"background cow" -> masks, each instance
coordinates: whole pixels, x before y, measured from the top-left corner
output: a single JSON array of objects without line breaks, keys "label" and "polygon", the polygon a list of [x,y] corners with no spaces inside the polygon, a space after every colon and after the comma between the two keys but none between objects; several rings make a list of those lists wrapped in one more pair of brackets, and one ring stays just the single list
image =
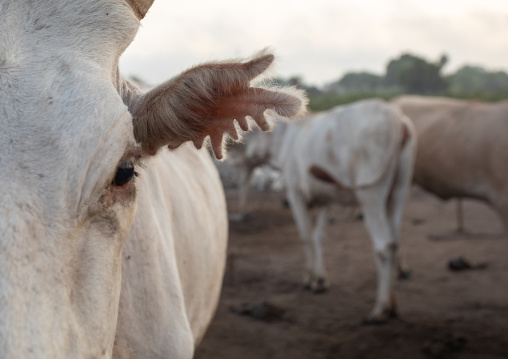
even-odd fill
[{"label": "background cow", "polygon": [[365,216],[366,225],[373,241],[378,272],[378,292],[375,306],[368,318],[368,322],[380,322],[395,314],[395,300],[393,290],[393,277],[396,271],[398,254],[398,231],[411,182],[416,140],[412,123],[397,109],[379,100],[366,100],[347,106],[340,106],[326,112],[314,115],[293,123],[280,123],[273,133],[251,132],[246,139],[245,155],[246,167],[268,163],[281,170],[289,201],[304,247],[306,272],[303,283],[317,293],[327,288],[327,279],[322,253],[322,244],[329,205],[336,203],[347,205],[359,204]]},{"label": "background cow", "polygon": [[[412,96],[401,96],[391,102],[400,107],[404,113],[413,120],[418,136],[418,146],[414,174],[414,182],[430,192],[445,200],[452,198],[469,198],[481,200],[490,205],[497,211],[506,229],[508,229],[508,170],[506,166],[508,159],[508,137],[507,133],[508,101],[491,104],[443,98]],[[459,229],[461,226],[461,212],[459,212]]]},{"label": "background cow", "polygon": [[[250,81],[266,70],[273,62],[273,55],[264,52],[249,61],[230,61],[205,64],[191,69],[144,94],[118,76],[118,58],[133,39],[152,1],[118,0],[66,0],[60,1],[2,0],[0,4],[0,186],[0,358],[190,358],[216,307],[223,273],[227,235],[226,207],[220,181],[206,150],[197,151],[188,141],[200,148],[209,135],[216,157],[222,157],[223,132],[238,139],[234,118],[245,131],[249,114],[263,130],[269,128],[264,113],[268,108],[280,116],[291,117],[303,112],[305,102],[303,94],[250,87]],[[178,151],[157,150],[167,146]]]}]

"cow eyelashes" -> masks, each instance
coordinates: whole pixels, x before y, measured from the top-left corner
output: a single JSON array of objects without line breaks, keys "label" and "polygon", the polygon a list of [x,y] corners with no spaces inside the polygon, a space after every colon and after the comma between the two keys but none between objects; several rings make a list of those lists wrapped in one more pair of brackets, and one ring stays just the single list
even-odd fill
[{"label": "cow eyelashes", "polygon": [[133,178],[133,177],[138,175],[139,174],[135,171],[134,162],[131,160],[127,160],[120,164],[118,168],[114,178],[112,182],[112,185],[117,187],[121,187],[125,185],[130,182]]}]

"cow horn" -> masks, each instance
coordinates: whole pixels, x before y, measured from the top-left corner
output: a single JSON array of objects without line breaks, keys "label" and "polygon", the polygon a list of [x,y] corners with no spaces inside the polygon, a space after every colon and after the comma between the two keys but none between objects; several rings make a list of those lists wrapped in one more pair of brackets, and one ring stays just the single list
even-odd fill
[{"label": "cow horn", "polygon": [[146,14],[151,6],[153,4],[154,0],[125,0],[132,9],[136,16],[139,20],[143,19]]}]

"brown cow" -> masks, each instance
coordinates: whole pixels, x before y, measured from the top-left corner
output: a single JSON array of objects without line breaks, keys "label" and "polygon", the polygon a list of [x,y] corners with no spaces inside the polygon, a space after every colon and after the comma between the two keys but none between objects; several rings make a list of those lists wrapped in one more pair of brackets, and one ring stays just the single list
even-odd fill
[{"label": "brown cow", "polygon": [[480,200],[490,205],[497,211],[504,225],[508,230],[508,101],[489,104],[477,102],[433,97],[401,96],[391,102],[401,107],[403,112],[413,120],[418,134],[418,144],[414,175],[414,182],[444,200],[452,198],[470,198]]}]

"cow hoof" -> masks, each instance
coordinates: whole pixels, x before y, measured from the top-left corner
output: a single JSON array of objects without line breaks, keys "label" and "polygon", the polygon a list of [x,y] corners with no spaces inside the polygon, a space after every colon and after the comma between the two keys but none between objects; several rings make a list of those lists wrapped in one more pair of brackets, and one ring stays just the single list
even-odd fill
[{"label": "cow hoof", "polygon": [[328,286],[325,279],[323,278],[318,278],[313,281],[312,282],[310,287],[311,291],[315,294],[320,294],[324,293],[328,290]]},{"label": "cow hoof", "polygon": [[408,280],[412,279],[412,271],[408,270],[400,270],[398,274],[398,279],[401,280]]},{"label": "cow hoof", "polygon": [[290,207],[290,203],[288,199],[286,198],[282,200],[281,203],[282,208],[289,209]]},{"label": "cow hoof", "polygon": [[303,288],[310,291],[315,294],[319,294],[324,293],[328,290],[328,287],[327,280],[323,278],[320,277],[316,278],[309,278],[303,281]]},{"label": "cow hoof", "polygon": [[398,313],[396,309],[396,308],[392,307],[394,308],[390,308],[387,312],[388,317],[391,319],[399,318],[398,317]]},{"label": "cow hoof", "polygon": [[322,294],[327,292],[328,290],[328,288],[320,286],[313,288],[311,288],[312,293],[315,294]]},{"label": "cow hoof", "polygon": [[366,318],[364,319],[363,324],[366,325],[379,325],[387,323],[389,319],[393,319],[398,317],[397,311],[395,307],[391,307],[393,308],[388,308],[383,311],[380,315],[376,314],[371,314]]},{"label": "cow hoof", "polygon": [[253,214],[251,213],[246,212],[241,215],[241,222],[246,222],[250,221],[253,217]]}]

